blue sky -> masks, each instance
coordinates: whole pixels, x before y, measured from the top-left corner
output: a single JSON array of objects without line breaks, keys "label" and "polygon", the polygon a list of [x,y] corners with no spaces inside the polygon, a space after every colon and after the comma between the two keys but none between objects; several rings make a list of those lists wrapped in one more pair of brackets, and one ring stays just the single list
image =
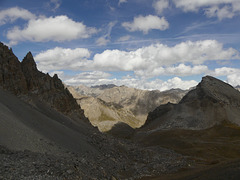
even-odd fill
[{"label": "blue sky", "polygon": [[234,0],[115,0],[44,0],[40,1],[34,0],[29,1],[25,0],[0,0],[0,41],[13,48],[15,54],[21,61],[28,51],[32,52],[40,70],[52,74],[57,73],[64,83],[71,85],[83,84],[89,86],[103,84],[109,84],[124,85],[137,88],[165,90],[175,88],[187,89],[195,85],[200,81],[202,76],[211,75],[219,78],[235,86],[240,85],[240,0]]}]

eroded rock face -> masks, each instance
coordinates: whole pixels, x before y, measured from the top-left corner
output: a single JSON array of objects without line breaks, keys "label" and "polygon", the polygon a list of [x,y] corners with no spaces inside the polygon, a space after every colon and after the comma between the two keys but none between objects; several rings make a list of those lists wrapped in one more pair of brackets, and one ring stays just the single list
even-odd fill
[{"label": "eroded rock face", "polygon": [[23,73],[21,69],[21,64],[13,53],[11,49],[10,49],[6,46],[4,44],[0,43],[0,86],[4,87],[3,88],[8,90],[17,95],[27,93],[28,89],[27,90],[27,85],[24,74]]},{"label": "eroded rock face", "polygon": [[82,110],[76,101],[68,90],[64,86],[61,80],[55,74],[52,78],[49,74],[45,74],[39,71],[30,51],[24,58],[21,63],[8,47],[1,43],[0,46],[0,85],[4,89],[9,91],[16,95],[27,95],[33,97],[37,97],[41,101],[46,102],[54,108],[63,113],[68,115],[74,113],[81,118],[85,118]]},{"label": "eroded rock face", "polygon": [[143,128],[148,129],[154,130],[159,129],[170,129],[174,128],[187,129],[191,129],[195,130],[206,129],[225,122],[229,122],[235,124],[240,125],[240,93],[234,88],[228,84],[215,78],[210,76],[205,76],[202,80],[197,87],[188,93],[177,105],[171,104],[163,105],[156,108],[153,112],[149,113],[147,121]]}]

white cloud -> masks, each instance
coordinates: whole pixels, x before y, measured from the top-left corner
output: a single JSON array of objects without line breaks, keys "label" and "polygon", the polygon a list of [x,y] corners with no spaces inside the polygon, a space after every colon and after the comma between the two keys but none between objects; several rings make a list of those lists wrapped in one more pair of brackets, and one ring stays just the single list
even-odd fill
[{"label": "white cloud", "polygon": [[240,59],[238,51],[231,48],[225,49],[222,44],[214,40],[206,40],[193,42],[191,41],[183,42],[174,46],[169,46],[162,44],[155,44],[137,49],[133,51],[107,50],[101,53],[95,54],[92,60],[89,60],[90,54],[89,50],[80,48],[76,49],[69,49],[57,48],[40,53],[35,57],[40,69],[45,71],[62,70],[72,70],[95,71],[133,71],[137,76],[149,78],[150,77],[156,77],[162,75],[187,76],[190,75],[205,74],[210,72],[207,66],[202,64],[206,61]]},{"label": "white cloud", "polygon": [[219,20],[221,20],[225,18],[231,18],[235,15],[234,14],[231,10],[231,7],[229,6],[225,6],[221,8],[220,8],[217,6],[213,6],[205,9],[205,14],[209,17],[218,17]]},{"label": "white cloud", "polygon": [[139,16],[134,18],[133,22],[126,22],[122,23],[122,26],[127,30],[131,32],[137,31],[141,31],[145,34],[149,33],[147,32],[154,29],[163,31],[169,28],[169,24],[164,17],[160,18],[157,16],[149,15],[147,16]]},{"label": "white cloud", "polygon": [[204,65],[188,66],[184,64],[180,64],[176,66],[162,67],[157,67],[151,68],[144,70],[140,70],[135,72],[136,75],[143,77],[143,76],[148,77],[156,77],[162,75],[167,75],[184,76],[189,76],[194,75],[205,74],[209,72],[209,71],[208,67]]},{"label": "white cloud", "polygon": [[240,69],[234,68],[224,67],[220,67],[222,68],[216,68],[212,74],[216,76],[225,76],[235,74],[240,74]]},{"label": "white cloud", "polygon": [[240,69],[236,68],[224,67],[220,67],[222,68],[217,68],[210,73],[210,75],[215,76],[226,76],[227,78],[227,83],[228,83],[235,87],[235,86],[240,85]]},{"label": "white cloud", "polygon": [[12,22],[16,21],[18,19],[22,19],[26,20],[35,19],[36,17],[36,16],[27,10],[22,8],[16,7],[12,7],[14,8],[10,8],[5,10],[0,11],[0,25],[2,25],[8,23],[9,21]]},{"label": "white cloud", "polygon": [[175,77],[166,81],[163,81],[159,79],[152,80],[135,78],[130,76],[124,77],[121,79],[115,79],[117,78],[111,79],[110,80],[111,74],[105,72],[99,71],[94,71],[92,72],[85,72],[75,75],[71,77],[67,77],[62,74],[62,71],[60,77],[63,78],[64,82],[68,85],[72,85],[76,86],[82,84],[88,86],[92,86],[106,84],[114,84],[119,86],[124,85],[130,87],[141,89],[152,90],[159,89],[157,90],[164,91],[169,89],[178,88],[183,89],[185,90],[197,85],[197,82],[193,80],[185,81],[184,81],[178,77]]},{"label": "white cloud", "polygon": [[220,60],[239,59],[239,52],[233,48],[224,49],[222,44],[214,40],[206,40],[202,41],[198,41],[194,42],[191,41],[183,42],[172,47],[162,44],[156,44],[141,48],[134,51],[129,51],[111,50],[107,50],[100,54],[96,54],[93,59],[94,66],[103,70],[107,70],[111,71],[115,70],[126,71],[138,71],[153,72],[157,68],[165,66],[167,67],[173,65],[180,63],[190,63],[195,65],[202,64],[208,60]]},{"label": "white cloud", "polygon": [[163,90],[174,89],[179,88],[185,90],[195,86],[199,83],[194,80],[184,81],[178,77],[173,77],[175,78],[170,79],[165,82],[164,82],[160,85],[163,86],[159,89],[163,91]]},{"label": "white cloud", "polygon": [[158,1],[154,1],[153,6],[157,13],[158,14],[162,14],[165,9],[169,7],[169,1],[167,0],[156,0]]},{"label": "white cloud", "polygon": [[46,72],[60,70],[77,70],[80,68],[84,69],[90,61],[85,60],[90,57],[90,53],[88,49],[82,48],[70,49],[66,49],[58,47],[40,53],[35,56],[35,60],[36,60],[38,68],[42,71]]},{"label": "white cloud", "polygon": [[121,37],[116,41],[121,42],[127,41],[132,38],[131,37],[130,35],[129,35],[124,36]]},{"label": "white cloud", "polygon": [[83,72],[69,78],[64,81],[66,84],[71,85],[78,85],[83,84],[87,86],[89,86],[96,85],[105,84],[105,82],[109,80],[108,78],[112,75],[110,74],[105,72],[99,71],[93,71],[91,72]]},{"label": "white cloud", "polygon": [[240,4],[239,0],[203,0],[199,1],[195,0],[173,0],[177,8],[181,8],[182,9],[186,12],[197,12],[201,7],[205,12],[205,14],[209,17],[218,17],[219,20],[221,20],[225,18],[231,18],[236,15],[240,14]]},{"label": "white cloud", "polygon": [[29,41],[39,42],[54,41],[60,42],[64,41],[68,41],[76,39],[84,38],[88,38],[93,34],[97,32],[98,31],[94,28],[88,27],[81,22],[76,22],[66,16],[60,16],[45,18],[47,17],[41,17],[37,19],[32,19],[28,22],[27,26],[23,29],[18,28],[20,27],[15,27],[9,31],[8,30],[7,37],[8,39],[13,42],[24,41],[28,40]]},{"label": "white cloud", "polygon": [[49,75],[53,77],[56,73],[58,76],[61,80],[65,80],[66,76],[65,77],[64,71],[52,71],[48,74],[51,74]]},{"label": "white cloud", "polygon": [[127,0],[119,0],[118,6],[119,5],[123,3],[127,3]]},{"label": "white cloud", "polygon": [[240,73],[235,73],[237,74],[232,74],[227,76],[227,82],[233,86],[235,87],[239,85],[240,85]]}]

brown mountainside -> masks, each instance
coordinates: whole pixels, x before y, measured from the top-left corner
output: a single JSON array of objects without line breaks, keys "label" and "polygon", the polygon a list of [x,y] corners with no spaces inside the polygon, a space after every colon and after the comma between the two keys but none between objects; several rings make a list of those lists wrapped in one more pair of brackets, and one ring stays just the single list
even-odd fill
[{"label": "brown mountainside", "polygon": [[70,91],[84,110],[85,115],[87,116],[92,124],[93,125],[98,127],[100,131],[107,131],[111,129],[113,125],[119,122],[122,122],[127,124],[133,128],[138,128],[142,126],[145,122],[147,118],[148,113],[153,110],[161,104],[165,104],[169,102],[174,103],[178,103],[181,99],[187,92],[179,89],[175,89],[167,91],[161,92],[157,90],[153,91],[142,90],[128,87],[124,86],[104,85],[93,87],[87,87],[82,85],[77,87],[68,86],[69,91]]}]

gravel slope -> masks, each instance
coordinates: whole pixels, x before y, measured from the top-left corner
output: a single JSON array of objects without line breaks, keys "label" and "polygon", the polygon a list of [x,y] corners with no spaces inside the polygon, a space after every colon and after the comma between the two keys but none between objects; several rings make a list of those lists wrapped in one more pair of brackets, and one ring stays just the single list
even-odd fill
[{"label": "gravel slope", "polygon": [[32,106],[28,104],[16,97],[0,89],[0,114],[1,118],[0,125],[0,144],[14,150],[23,150],[27,149],[36,152],[46,152],[59,153],[64,150],[62,149],[77,152],[82,152],[93,151],[94,153],[98,153],[93,146],[88,143],[88,137],[84,134],[88,126],[82,124],[78,125],[70,119],[63,115],[51,109],[51,113],[47,111],[43,114],[44,109],[49,109],[49,107],[44,107],[43,104],[36,106]]}]

